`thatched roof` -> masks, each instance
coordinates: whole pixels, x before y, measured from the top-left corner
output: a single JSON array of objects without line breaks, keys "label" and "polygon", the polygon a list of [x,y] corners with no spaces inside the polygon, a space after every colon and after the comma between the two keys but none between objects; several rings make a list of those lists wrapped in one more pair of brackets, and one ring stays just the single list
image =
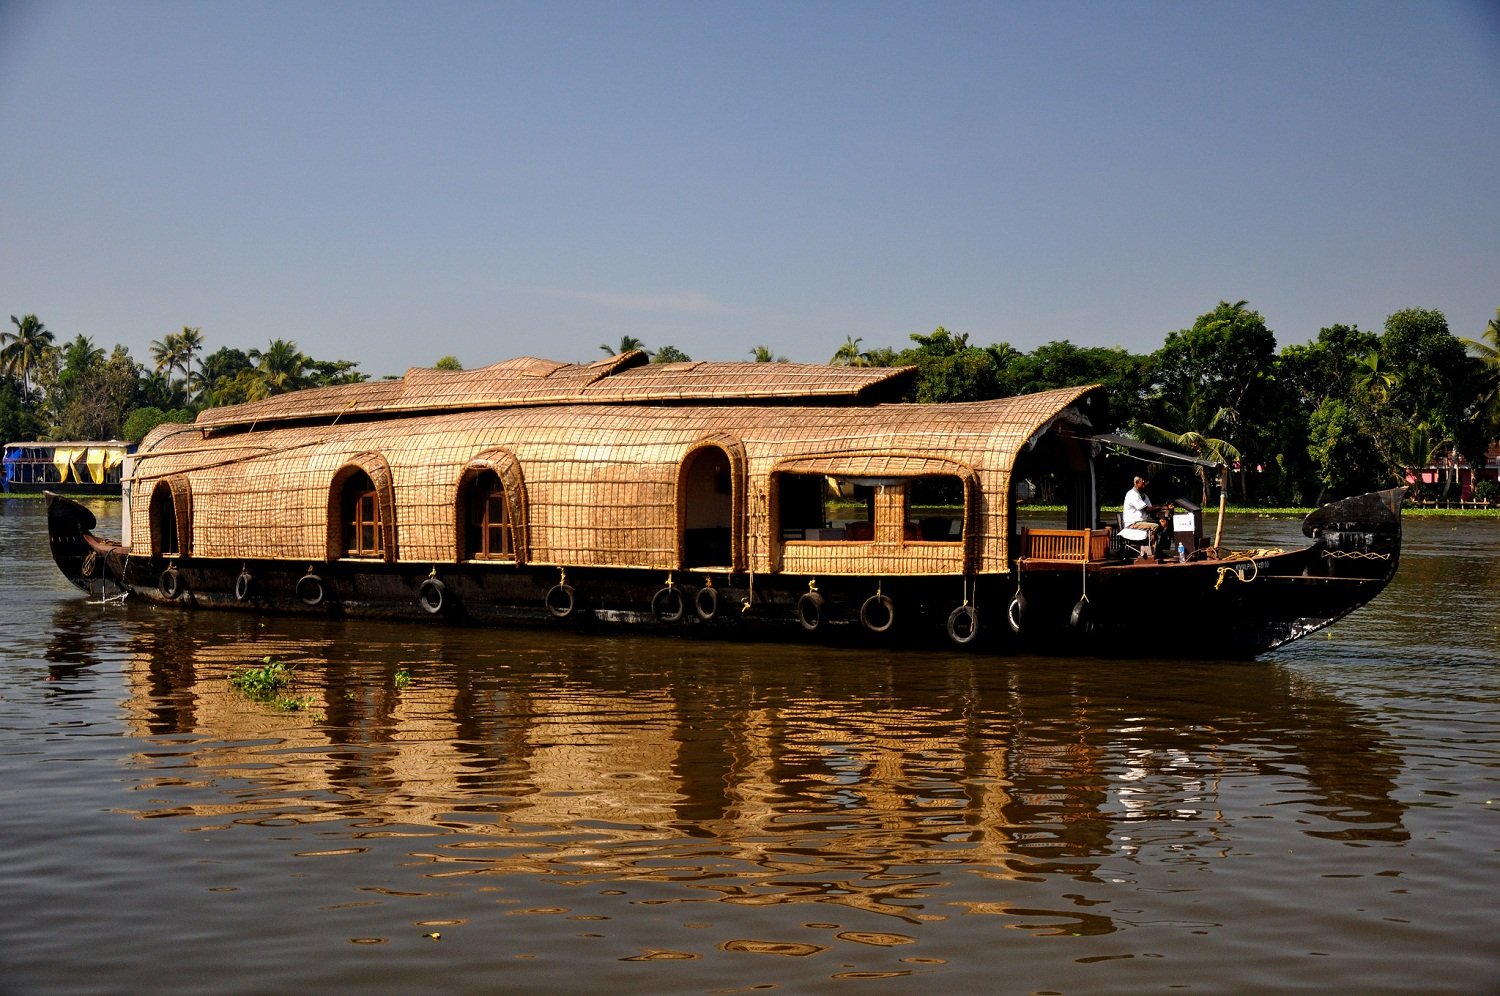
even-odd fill
[{"label": "thatched roof", "polygon": [[589,364],[570,364],[524,356],[473,370],[451,371],[412,367],[402,379],[311,389],[240,405],[204,410],[195,421],[198,428],[208,430],[278,423],[545,405],[660,402],[819,401],[870,402],[897,399],[915,374],[915,367],[867,368],[788,363],[698,362],[651,364],[645,352],[635,350]]}]

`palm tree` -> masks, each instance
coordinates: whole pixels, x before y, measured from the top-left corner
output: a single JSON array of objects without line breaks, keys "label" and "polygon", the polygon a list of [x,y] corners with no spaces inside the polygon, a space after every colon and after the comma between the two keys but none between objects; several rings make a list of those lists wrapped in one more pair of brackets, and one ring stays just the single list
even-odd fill
[{"label": "palm tree", "polygon": [[157,407],[164,410],[174,408],[179,406],[176,386],[170,383],[162,371],[158,369],[146,373],[143,366],[138,393],[143,406]]},{"label": "palm tree", "polygon": [[164,373],[169,381],[179,365],[183,347],[180,333],[175,332],[164,335],[161,340],[154,340],[149,344],[155,370]]},{"label": "palm tree", "polygon": [[783,363],[788,362],[786,356],[776,356],[770,346],[764,345],[755,345],[749,351],[755,363],[767,363],[776,362]]},{"label": "palm tree", "polygon": [[1353,370],[1353,381],[1356,388],[1362,389],[1379,404],[1385,404],[1399,384],[1399,375],[1381,366],[1381,358],[1378,352],[1372,351],[1368,354],[1355,362]]},{"label": "palm tree", "polygon": [[81,372],[87,372],[106,358],[102,348],[96,347],[91,338],[81,333],[62,348],[62,359],[65,367]]},{"label": "palm tree", "polygon": [[830,361],[830,365],[851,366],[866,366],[867,358],[859,349],[862,337],[847,336],[845,343],[841,345],[833,355]]},{"label": "palm tree", "polygon": [[222,347],[212,353],[206,354],[200,361],[197,369],[190,376],[189,381],[195,396],[201,403],[211,406],[223,403],[216,397],[222,383],[251,368],[251,362],[247,353],[232,347]]},{"label": "palm tree", "polygon": [[310,358],[299,352],[295,341],[276,339],[271,341],[265,351],[253,349],[246,354],[254,362],[267,390],[267,396],[284,393],[302,387]]},{"label": "palm tree", "polygon": [[[1405,485],[1413,478],[1420,483],[1423,470],[1434,463],[1439,455],[1444,455],[1452,443],[1451,439],[1441,438],[1427,421],[1420,421],[1413,424],[1403,424],[1390,439],[1386,452],[1394,482]],[[1452,459],[1444,473],[1444,496],[1451,489]]]},{"label": "palm tree", "polygon": [[180,366],[185,380],[191,380],[192,376],[191,366],[195,357],[204,347],[204,341],[200,328],[184,326],[178,336],[180,360]]},{"label": "palm tree", "polygon": [[1479,396],[1475,417],[1483,420],[1487,439],[1492,440],[1500,435],[1500,308],[1496,308],[1496,318],[1489,320],[1480,340],[1458,337],[1460,341],[1481,364]]},{"label": "palm tree", "polygon": [[203,349],[204,341],[200,329],[184,326],[180,332],[169,333],[159,340],[152,340],[150,347],[156,370],[165,372],[169,380],[180,369],[184,383],[192,380],[191,366],[195,355]]},{"label": "palm tree", "polygon": [[[1176,432],[1157,426],[1143,423],[1139,426],[1140,434],[1145,441],[1170,446],[1217,465],[1219,470],[1220,506],[1213,544],[1216,548],[1221,544],[1227,501],[1230,463],[1241,459],[1241,452],[1226,440],[1209,436],[1204,432],[1192,429]],[[1209,467],[1199,464],[1196,468],[1202,489],[1200,506],[1206,506],[1209,501]],[[1220,423],[1232,421],[1232,414],[1229,409],[1220,409],[1207,421],[1206,430],[1214,430]]]},{"label": "palm tree", "polygon": [[622,335],[617,349],[605,343],[600,345],[600,350],[609,355],[620,355],[635,350],[641,350],[645,351],[643,342],[634,336]]},{"label": "palm tree", "polygon": [[33,376],[45,362],[53,346],[54,336],[33,313],[19,318],[12,314],[11,321],[16,327],[16,332],[0,331],[0,367],[6,372],[21,379],[23,397],[30,399]]},{"label": "palm tree", "polygon": [[188,386],[193,397],[200,402],[212,406],[212,394],[216,381],[222,372],[205,362],[200,364],[199,369],[190,376]]}]

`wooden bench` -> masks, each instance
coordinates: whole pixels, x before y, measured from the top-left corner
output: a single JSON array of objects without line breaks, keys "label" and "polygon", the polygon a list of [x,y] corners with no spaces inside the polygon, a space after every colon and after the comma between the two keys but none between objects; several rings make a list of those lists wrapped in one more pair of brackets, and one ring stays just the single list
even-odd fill
[{"label": "wooden bench", "polygon": [[1032,560],[1071,562],[1100,561],[1106,559],[1111,536],[1109,529],[1078,530],[1031,529],[1023,527],[1020,532],[1020,557]]}]

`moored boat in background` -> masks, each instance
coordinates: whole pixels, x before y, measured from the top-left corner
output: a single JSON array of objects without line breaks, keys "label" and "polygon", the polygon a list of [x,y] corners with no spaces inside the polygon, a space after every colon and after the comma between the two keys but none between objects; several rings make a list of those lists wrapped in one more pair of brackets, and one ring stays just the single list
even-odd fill
[{"label": "moored boat in background", "polygon": [[5,444],[3,460],[3,489],[13,493],[38,493],[49,491],[60,493],[117,495],[121,493],[123,465],[132,447],[124,441],[103,441],[44,442],[36,441]]}]

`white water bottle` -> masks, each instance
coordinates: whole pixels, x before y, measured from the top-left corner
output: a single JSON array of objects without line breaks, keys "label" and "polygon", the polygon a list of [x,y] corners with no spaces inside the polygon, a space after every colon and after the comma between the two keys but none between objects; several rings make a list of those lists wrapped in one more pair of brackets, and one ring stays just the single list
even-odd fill
[{"label": "white water bottle", "polygon": [[1186,562],[1185,548],[1184,544],[1178,543],[1177,549],[1179,562]]}]

